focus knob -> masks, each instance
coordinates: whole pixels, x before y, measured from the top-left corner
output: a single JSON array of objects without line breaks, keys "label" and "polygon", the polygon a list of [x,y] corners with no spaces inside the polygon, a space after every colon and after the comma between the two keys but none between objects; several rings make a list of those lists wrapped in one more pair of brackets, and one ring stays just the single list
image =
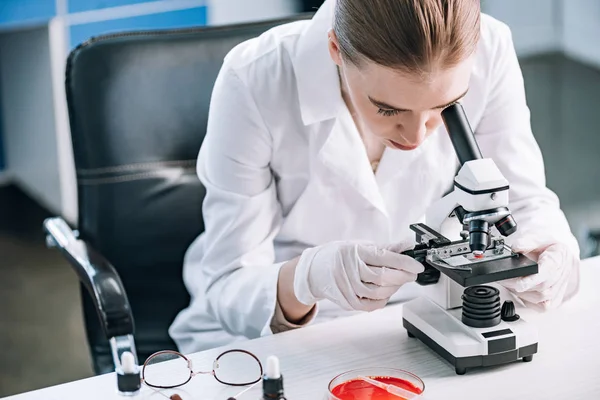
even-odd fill
[{"label": "focus knob", "polygon": [[514,303],[510,300],[506,300],[503,304],[501,312],[501,320],[509,322],[513,322],[519,319],[521,317],[517,314],[516,313],[516,309]]}]

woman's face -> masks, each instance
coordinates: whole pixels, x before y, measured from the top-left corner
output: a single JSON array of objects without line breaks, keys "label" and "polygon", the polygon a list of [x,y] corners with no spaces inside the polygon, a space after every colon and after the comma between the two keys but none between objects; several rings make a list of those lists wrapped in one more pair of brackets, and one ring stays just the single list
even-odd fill
[{"label": "woman's face", "polygon": [[424,76],[414,75],[378,65],[371,62],[363,62],[359,68],[345,61],[340,57],[335,38],[330,38],[330,52],[333,60],[339,67],[345,94],[350,101],[365,133],[375,136],[387,147],[403,150],[414,150],[442,123],[441,110],[464,97],[468,89],[472,65],[472,57],[454,67],[432,72]]}]

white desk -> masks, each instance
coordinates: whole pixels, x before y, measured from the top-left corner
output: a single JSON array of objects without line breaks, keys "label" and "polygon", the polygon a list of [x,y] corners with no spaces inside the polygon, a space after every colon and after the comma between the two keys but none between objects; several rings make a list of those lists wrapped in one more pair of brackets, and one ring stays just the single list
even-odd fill
[{"label": "white desk", "polygon": [[[600,257],[583,261],[581,292],[576,298],[551,313],[540,314],[530,310],[519,310],[519,314],[529,322],[536,324],[540,331],[539,351],[531,363],[518,362],[497,367],[469,370],[465,376],[455,376],[455,369],[417,340],[409,339],[401,323],[401,306],[390,307],[376,312],[338,320],[251,341],[237,346],[255,352],[263,362],[268,355],[276,354],[280,359],[284,376],[287,398],[295,400],[322,400],[330,379],[337,374],[350,369],[368,366],[387,366],[413,371],[425,381],[427,397],[440,400],[457,399],[491,400],[524,399],[600,399],[600,289]],[[113,373],[11,397],[12,400],[74,400],[85,399],[94,400],[125,399],[116,393],[116,381]],[[178,392],[184,400],[225,400],[240,389],[223,386],[211,377],[199,375]],[[190,356],[196,369],[210,369],[213,358],[223,349],[215,349]],[[166,397],[145,386],[137,399],[162,400]],[[255,387],[238,400],[255,400],[260,398],[260,387]]]}]

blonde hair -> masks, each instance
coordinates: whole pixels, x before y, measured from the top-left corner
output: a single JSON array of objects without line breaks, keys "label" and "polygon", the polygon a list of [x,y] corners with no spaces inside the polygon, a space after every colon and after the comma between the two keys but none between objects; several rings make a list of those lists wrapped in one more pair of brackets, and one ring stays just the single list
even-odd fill
[{"label": "blonde hair", "polygon": [[425,72],[455,66],[474,52],[480,35],[480,0],[336,0],[333,28],[337,38],[342,57],[358,66],[367,59],[383,66],[395,68],[408,73]]}]

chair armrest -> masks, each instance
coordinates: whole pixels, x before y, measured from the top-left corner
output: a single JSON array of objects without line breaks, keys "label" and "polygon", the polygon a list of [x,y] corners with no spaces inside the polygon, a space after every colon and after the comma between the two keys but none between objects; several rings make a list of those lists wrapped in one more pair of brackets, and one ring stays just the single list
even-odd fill
[{"label": "chair armrest", "polygon": [[134,334],[134,322],[129,301],[121,280],[115,268],[99,253],[83,240],[78,239],[76,235],[62,218],[48,218],[42,223],[48,236],[47,241],[50,246],[58,248],[70,263],[93,300],[102,326],[107,339]]},{"label": "chair armrest", "polygon": [[[110,343],[113,360],[117,377],[117,386],[119,393],[129,396],[139,393],[141,384],[140,373],[133,334],[134,330],[134,323],[130,305],[120,277],[112,265],[99,253],[83,240],[78,239],[77,234],[71,230],[67,223],[61,218],[49,218],[44,221],[43,225],[47,235],[47,244],[51,247],[57,247],[69,262],[92,298],[105,334]],[[126,365],[124,360],[130,360]]]}]

